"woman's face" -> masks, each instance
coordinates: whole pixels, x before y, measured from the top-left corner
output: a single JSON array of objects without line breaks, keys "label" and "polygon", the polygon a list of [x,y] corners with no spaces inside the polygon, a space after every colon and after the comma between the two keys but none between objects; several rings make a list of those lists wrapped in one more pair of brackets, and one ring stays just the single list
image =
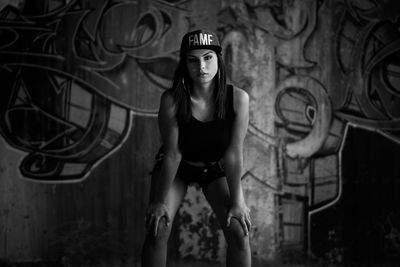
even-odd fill
[{"label": "woman's face", "polygon": [[189,75],[193,81],[193,83],[200,83],[202,84],[207,83],[211,83],[218,71],[218,59],[216,54],[213,50],[203,49],[196,49],[187,52],[185,57],[187,69]]}]

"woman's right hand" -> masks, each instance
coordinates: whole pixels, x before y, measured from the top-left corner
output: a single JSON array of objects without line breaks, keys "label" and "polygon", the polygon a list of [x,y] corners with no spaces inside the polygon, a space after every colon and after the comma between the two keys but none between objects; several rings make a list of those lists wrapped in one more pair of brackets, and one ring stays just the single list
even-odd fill
[{"label": "woman's right hand", "polygon": [[169,226],[170,220],[170,218],[167,207],[164,203],[158,202],[154,203],[151,203],[149,207],[148,208],[145,219],[145,223],[147,230],[151,232],[157,237],[157,233],[161,219],[165,217],[164,221],[166,226]]}]

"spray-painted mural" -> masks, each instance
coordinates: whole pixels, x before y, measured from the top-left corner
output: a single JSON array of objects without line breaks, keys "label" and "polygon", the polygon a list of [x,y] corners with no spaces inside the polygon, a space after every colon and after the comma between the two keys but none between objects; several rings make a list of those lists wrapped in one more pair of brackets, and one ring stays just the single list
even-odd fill
[{"label": "spray-painted mural", "polygon": [[[206,26],[216,30],[221,38],[229,79],[249,93],[251,99],[250,124],[246,141],[243,183],[254,226],[251,234],[253,257],[265,260],[280,258],[289,261],[308,254],[332,263],[344,263],[352,252],[341,228],[344,207],[355,193],[346,187],[350,180],[357,181],[346,160],[351,161],[351,147],[357,147],[349,136],[363,136],[355,127],[377,134],[388,142],[384,147],[399,146],[400,87],[399,62],[400,38],[400,7],[397,1],[342,0],[270,1],[244,0],[201,1],[173,0],[133,1],[58,0],[28,1],[3,1],[0,6],[0,77],[2,81],[0,112],[0,132],[8,147],[26,153],[19,166],[20,176],[28,180],[55,184],[82,181],[102,162],[123,146],[130,134],[134,117],[155,119],[161,92],[169,87],[178,59],[179,38],[189,29]],[[175,231],[176,257],[223,261],[224,241],[214,216],[202,197],[199,188],[191,187],[177,216],[178,227]],[[383,236],[381,258],[399,259],[400,237],[399,208],[394,208],[394,200],[388,204],[387,213],[381,214],[383,226],[374,233]]]},{"label": "spray-painted mural", "polygon": [[[380,3],[373,1],[272,1],[262,4],[256,1],[247,1],[230,6],[221,12],[222,31],[235,29],[236,33],[225,34],[226,39],[232,35],[232,43],[242,42],[237,52],[245,60],[234,62],[239,65],[232,76],[239,85],[248,90],[252,97],[252,116],[247,147],[253,147],[252,160],[260,158],[269,159],[275,156],[263,152],[262,146],[275,150],[276,173],[267,162],[257,162],[260,166],[249,165],[245,177],[259,181],[275,198],[274,207],[268,207],[275,212],[277,228],[275,237],[277,249],[286,257],[294,257],[292,251],[306,251],[309,255],[323,258],[330,263],[341,263],[350,257],[346,253],[346,244],[336,241],[345,237],[337,233],[340,227],[321,222],[325,210],[336,209],[346,204],[338,203],[343,196],[343,153],[349,127],[359,127],[386,137],[396,145],[398,141],[398,93],[400,86],[398,67],[400,5],[395,1]],[[382,236],[390,236],[390,259],[398,259],[400,255],[392,256],[398,247],[398,232],[400,224],[397,219],[399,212],[392,201],[390,215],[384,222],[387,228],[381,232]],[[272,103],[274,107],[276,129],[267,124]],[[276,52],[260,54],[260,45]],[[342,214],[328,218],[338,222]],[[264,72],[272,71],[275,77],[269,77]],[[386,254],[382,252],[380,257],[385,258]],[[356,180],[355,176],[345,178]],[[271,95],[276,96],[272,102]]]},{"label": "spray-painted mural", "polygon": [[[175,54],[178,43],[170,36],[177,33],[174,12],[185,13],[166,1],[157,1],[151,4],[141,1],[73,1],[46,1],[40,4],[32,1],[20,2],[20,12],[8,7],[3,7],[1,29],[1,78],[3,82],[1,112],[1,134],[10,146],[28,153],[21,163],[20,170],[23,177],[38,181],[55,182],[69,182],[87,177],[91,169],[121,146],[129,133],[132,114],[144,116],[155,116],[160,94],[168,85],[172,75],[165,66],[172,68],[178,63]],[[122,26],[113,22],[114,16],[125,16]],[[171,46],[164,46],[161,52],[159,47],[166,39]],[[125,31],[116,31],[115,27],[121,27]],[[144,94],[142,88],[138,88],[139,84],[146,89]],[[146,81],[139,83],[140,78]]]}]

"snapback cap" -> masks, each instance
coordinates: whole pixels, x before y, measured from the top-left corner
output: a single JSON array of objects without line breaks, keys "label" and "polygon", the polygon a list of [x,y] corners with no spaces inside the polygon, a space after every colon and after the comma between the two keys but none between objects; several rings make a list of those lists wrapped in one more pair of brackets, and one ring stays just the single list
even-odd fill
[{"label": "snapback cap", "polygon": [[185,54],[188,51],[195,49],[209,49],[219,53],[222,51],[222,47],[221,47],[217,36],[214,32],[206,30],[200,29],[201,30],[196,30],[188,33],[184,35],[182,41],[180,51],[181,56]]}]

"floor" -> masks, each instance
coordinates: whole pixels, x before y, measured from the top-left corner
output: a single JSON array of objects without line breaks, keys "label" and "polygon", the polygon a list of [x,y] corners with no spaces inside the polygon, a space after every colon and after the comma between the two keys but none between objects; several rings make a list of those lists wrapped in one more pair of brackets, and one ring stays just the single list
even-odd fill
[{"label": "floor", "polygon": [[[340,265],[311,263],[309,264],[286,264],[276,263],[262,264],[253,262],[252,267],[345,267],[343,266],[350,267],[396,267],[400,266],[396,264],[390,265],[374,265],[374,264],[351,266],[353,265]],[[0,267],[74,267],[76,266],[67,264],[66,265],[59,262],[42,262],[44,261],[36,262],[11,262],[4,260],[0,259]],[[177,262],[169,262],[168,267],[225,267],[223,263],[192,261],[181,261]],[[141,267],[140,263],[136,262],[136,263],[115,264],[105,263],[93,265],[77,265],[76,267],[137,267]]]}]

